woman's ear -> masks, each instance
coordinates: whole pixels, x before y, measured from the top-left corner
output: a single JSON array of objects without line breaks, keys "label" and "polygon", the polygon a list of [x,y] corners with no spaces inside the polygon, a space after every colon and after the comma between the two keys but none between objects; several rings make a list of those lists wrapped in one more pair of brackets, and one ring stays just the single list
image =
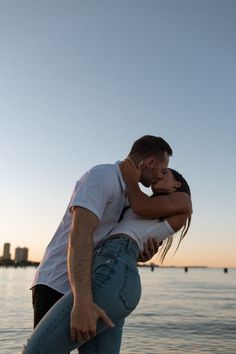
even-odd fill
[{"label": "woman's ear", "polygon": [[179,181],[175,181],[175,184],[174,185],[177,189],[181,187],[182,185],[183,184]]}]

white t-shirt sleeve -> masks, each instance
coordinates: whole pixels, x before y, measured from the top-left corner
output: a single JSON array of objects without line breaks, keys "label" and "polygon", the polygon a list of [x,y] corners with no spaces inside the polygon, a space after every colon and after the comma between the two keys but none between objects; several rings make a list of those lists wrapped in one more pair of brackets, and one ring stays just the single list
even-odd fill
[{"label": "white t-shirt sleeve", "polygon": [[[166,219],[163,219],[165,220],[159,222],[156,227],[156,232],[157,238],[159,242],[163,241],[168,237],[174,234],[175,232]],[[151,235],[152,234],[148,235],[151,236]]]},{"label": "white t-shirt sleeve", "polygon": [[106,205],[112,198],[112,185],[114,185],[114,181],[115,175],[111,174],[110,171],[105,170],[94,167],[83,175],[77,183],[69,205],[70,210],[74,206],[79,206],[87,209],[94,213],[100,220],[103,214]]}]

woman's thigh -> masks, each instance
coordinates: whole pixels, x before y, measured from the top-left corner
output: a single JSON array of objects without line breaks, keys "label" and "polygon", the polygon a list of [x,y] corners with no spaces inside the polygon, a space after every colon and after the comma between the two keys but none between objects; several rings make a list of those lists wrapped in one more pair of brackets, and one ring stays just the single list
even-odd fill
[{"label": "woman's thigh", "polygon": [[119,354],[120,352],[121,343],[124,321],[124,319],[120,320],[122,321],[117,321],[114,328],[108,328],[103,331],[93,338],[87,342],[79,348],[79,354],[114,354]]}]

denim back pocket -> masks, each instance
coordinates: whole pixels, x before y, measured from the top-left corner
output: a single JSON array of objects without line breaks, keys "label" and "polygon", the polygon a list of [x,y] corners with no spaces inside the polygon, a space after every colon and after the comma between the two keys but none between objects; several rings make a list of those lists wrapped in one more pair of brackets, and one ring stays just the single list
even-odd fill
[{"label": "denim back pocket", "polygon": [[141,286],[139,274],[135,266],[130,266],[126,264],[125,267],[125,275],[123,284],[119,293],[120,300],[121,300],[126,309],[131,311],[135,309],[139,302],[141,295]]}]

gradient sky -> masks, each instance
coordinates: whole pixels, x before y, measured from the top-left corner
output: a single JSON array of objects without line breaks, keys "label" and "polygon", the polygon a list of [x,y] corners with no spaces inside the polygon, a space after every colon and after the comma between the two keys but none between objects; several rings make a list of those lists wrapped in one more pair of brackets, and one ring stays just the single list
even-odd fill
[{"label": "gradient sky", "polygon": [[0,149],[1,153],[0,214],[0,254],[4,242],[11,242],[13,254],[15,246],[28,247],[30,260],[40,260],[44,251],[63,215],[76,181],[82,173],[95,164],[110,163],[126,157],[133,141],[145,134],[163,136],[170,144],[175,152],[169,164],[185,176],[191,186],[194,211],[191,229],[175,257],[171,251],[165,264],[181,265],[236,266],[235,174],[236,132],[236,0],[92,0],[81,1],[63,0],[0,0]]}]

